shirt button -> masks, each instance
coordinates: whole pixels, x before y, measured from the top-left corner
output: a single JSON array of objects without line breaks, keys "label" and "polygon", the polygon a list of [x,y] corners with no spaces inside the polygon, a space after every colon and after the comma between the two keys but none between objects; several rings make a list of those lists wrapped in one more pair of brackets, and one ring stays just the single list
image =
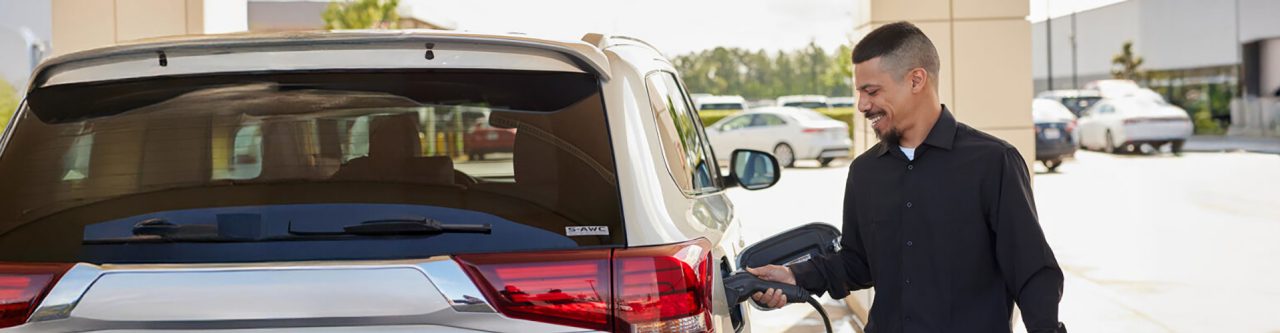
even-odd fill
[{"label": "shirt button", "polygon": [[913,165],[908,165],[907,168],[909,170],[913,170]]},{"label": "shirt button", "polygon": [[907,246],[909,247],[913,246],[913,242],[909,240],[906,243]]},{"label": "shirt button", "polygon": [[905,316],[905,321],[910,321],[913,319],[909,316]]},{"label": "shirt button", "polygon": [[907,208],[911,208],[913,206],[912,202],[907,202],[906,205]]},{"label": "shirt button", "polygon": [[910,279],[906,279],[905,282],[905,284],[909,285],[911,284],[911,280]]}]

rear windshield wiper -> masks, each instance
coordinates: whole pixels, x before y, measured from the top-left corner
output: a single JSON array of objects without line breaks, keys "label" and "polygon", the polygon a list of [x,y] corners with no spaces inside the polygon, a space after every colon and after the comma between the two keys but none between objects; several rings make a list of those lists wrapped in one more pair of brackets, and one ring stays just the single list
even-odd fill
[{"label": "rear windshield wiper", "polygon": [[431,218],[405,218],[401,219],[383,219],[366,221],[356,224],[344,226],[342,231],[326,232],[297,231],[290,228],[289,232],[291,235],[310,236],[339,235],[382,236],[413,235],[429,235],[445,233],[479,233],[488,234],[492,232],[492,226],[488,224],[445,224]]}]

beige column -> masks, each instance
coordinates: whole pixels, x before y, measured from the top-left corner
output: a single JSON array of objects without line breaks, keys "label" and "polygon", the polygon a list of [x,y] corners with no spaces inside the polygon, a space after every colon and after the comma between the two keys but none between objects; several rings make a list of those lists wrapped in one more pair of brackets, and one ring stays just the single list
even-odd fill
[{"label": "beige column", "polygon": [[52,0],[52,49],[55,56],[132,40],[170,36],[231,32],[247,30],[247,0]]},{"label": "beige column", "polygon": [[[1029,164],[1034,162],[1034,132],[1030,109],[1032,95],[1030,23],[1026,21],[1029,3],[1025,0],[855,0],[857,16],[853,43],[879,25],[905,20],[919,26],[937,46],[941,62],[939,89],[941,99],[962,122],[1008,141],[1017,147]],[[856,117],[854,124],[855,151],[861,152],[878,142],[866,121]]]}]

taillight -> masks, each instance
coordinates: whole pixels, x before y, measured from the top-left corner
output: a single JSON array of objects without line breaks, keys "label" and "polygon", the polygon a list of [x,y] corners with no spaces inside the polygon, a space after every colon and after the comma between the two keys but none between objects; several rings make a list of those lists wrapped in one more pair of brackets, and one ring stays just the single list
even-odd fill
[{"label": "taillight", "polygon": [[694,241],[671,245],[620,249],[460,255],[456,258],[498,311],[510,317],[603,331],[656,333],[669,332],[711,332],[711,276],[710,243],[704,239]]},{"label": "taillight", "polygon": [[25,323],[29,317],[56,281],[70,268],[72,264],[16,264],[0,263],[0,328],[15,326]]},{"label": "taillight", "polygon": [[1074,131],[1077,125],[1077,121],[1075,120],[1071,120],[1071,121],[1067,123],[1066,131],[1069,133],[1075,132]]},{"label": "taillight", "polygon": [[510,317],[604,331],[609,329],[611,312],[608,303],[611,299],[610,291],[609,250],[584,250],[531,253],[512,253],[461,255],[456,258],[497,310]]},{"label": "taillight", "polygon": [[824,132],[826,130],[823,128],[806,128],[802,130],[803,133],[810,134],[819,134]]},{"label": "taillight", "polygon": [[704,238],[699,240],[675,245],[637,248],[616,251],[614,257],[616,319],[615,332],[644,332],[648,333],[681,332],[711,332],[711,292],[712,288],[710,246]]}]

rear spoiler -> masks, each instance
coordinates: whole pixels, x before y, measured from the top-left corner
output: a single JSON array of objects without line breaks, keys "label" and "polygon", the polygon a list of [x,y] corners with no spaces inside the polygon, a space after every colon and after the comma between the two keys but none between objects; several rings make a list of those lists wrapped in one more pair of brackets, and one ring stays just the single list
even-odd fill
[{"label": "rear spoiler", "polygon": [[[296,70],[311,65],[320,66],[333,64],[264,64],[221,62],[215,66],[200,69],[174,70],[183,63],[170,61],[182,57],[205,56],[227,56],[231,61],[230,55],[280,51],[363,50],[416,51],[415,60],[429,62],[438,53],[443,54],[450,51],[468,51],[487,50],[494,54],[529,55],[554,55],[563,59],[580,71],[593,74],[605,81],[610,79],[608,59],[596,46],[579,41],[558,41],[514,35],[494,35],[436,31],[361,31],[356,32],[309,32],[305,33],[190,36],[102,48],[74,53],[50,59],[36,69],[27,91],[54,84],[101,81],[171,75],[166,73],[191,74],[224,72],[266,70]],[[372,64],[364,63],[362,68],[392,68],[421,65],[420,62],[411,63],[401,59],[391,62]],[[93,71],[95,67],[117,65],[121,68]],[[146,64],[145,71],[139,71],[139,64]],[[60,76],[70,79],[57,80]]]}]

